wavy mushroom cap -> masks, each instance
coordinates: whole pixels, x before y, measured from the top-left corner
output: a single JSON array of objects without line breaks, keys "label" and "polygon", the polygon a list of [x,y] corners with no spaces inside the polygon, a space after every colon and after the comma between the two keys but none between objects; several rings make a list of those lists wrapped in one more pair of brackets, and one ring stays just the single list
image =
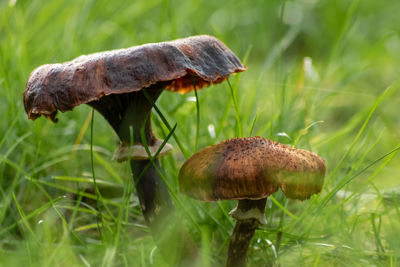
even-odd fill
[{"label": "wavy mushroom cap", "polygon": [[216,38],[208,35],[201,35],[167,42],[147,44],[126,49],[103,52],[79,57],[72,61],[59,64],[51,64],[40,66],[32,72],[26,86],[24,94],[24,106],[29,118],[34,119],[43,115],[54,120],[58,109],[63,112],[73,109],[76,106],[98,100],[104,96],[115,94],[123,94],[142,90],[144,88],[160,86],[172,91],[185,93],[193,90],[193,82],[198,89],[213,83],[218,83],[224,80],[232,73],[244,71],[246,68],[229,48]]},{"label": "wavy mushroom cap", "polygon": [[193,198],[204,201],[214,201],[220,199],[260,199],[269,196],[281,188],[288,198],[299,199],[307,199],[313,194],[320,192],[323,184],[326,169],[324,160],[314,153],[304,150],[298,149],[259,137],[243,138],[230,139],[203,149],[196,153],[184,163],[179,173],[180,190],[184,193]]}]

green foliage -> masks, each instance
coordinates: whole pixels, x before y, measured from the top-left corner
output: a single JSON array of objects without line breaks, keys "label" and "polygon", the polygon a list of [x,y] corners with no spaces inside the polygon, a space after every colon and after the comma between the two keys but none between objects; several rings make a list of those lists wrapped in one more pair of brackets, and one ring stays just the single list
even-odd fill
[{"label": "green foliage", "polygon": [[[326,0],[270,1],[183,1],[179,0],[115,1],[86,1],[0,0],[0,266],[11,266],[132,266],[165,265],[142,218],[128,165],[110,161],[118,142],[117,137],[101,116],[95,112],[93,146],[90,137],[91,108],[84,105],[59,116],[57,125],[43,118],[28,122],[22,102],[22,94],[30,72],[39,65],[70,60],[82,54],[168,40],[198,34],[211,34],[223,40],[247,65],[248,71],[232,77],[226,82],[186,95],[164,92],[157,103],[157,110],[152,117],[154,130],[159,137],[169,139],[176,149],[171,155],[162,158],[162,173],[180,212],[180,217],[201,249],[203,266],[223,265],[233,221],[227,214],[234,206],[234,202],[200,203],[181,195],[178,189],[177,176],[180,166],[193,151],[228,138],[259,135],[316,152],[326,160],[328,170],[325,185],[321,194],[303,202],[287,201],[279,191],[267,203],[268,225],[257,231],[248,256],[252,267],[271,263],[286,266],[397,266],[400,256],[400,162],[396,153],[400,144],[398,108],[400,104],[398,77],[400,57],[400,18],[396,12],[400,7],[400,1],[330,1]],[[91,150],[99,191],[99,195],[93,188]]]}]

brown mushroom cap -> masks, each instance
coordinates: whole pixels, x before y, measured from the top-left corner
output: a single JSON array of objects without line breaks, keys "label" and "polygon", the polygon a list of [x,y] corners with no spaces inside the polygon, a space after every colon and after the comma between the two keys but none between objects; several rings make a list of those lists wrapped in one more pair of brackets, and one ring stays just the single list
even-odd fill
[{"label": "brown mushroom cap", "polygon": [[73,109],[77,105],[98,100],[106,95],[128,93],[142,90],[142,88],[153,87],[158,84],[169,90],[185,93],[193,90],[193,80],[199,89],[212,83],[219,83],[228,77],[231,73],[240,72],[246,69],[232,51],[216,38],[211,36],[201,35],[168,42],[148,44],[125,49],[103,52],[79,57],[72,61],[59,64],[51,64],[40,66],[32,72],[26,86],[24,94],[24,106],[29,118],[34,119],[43,115],[54,120],[58,109],[63,112]]},{"label": "brown mushroom cap", "polygon": [[288,198],[301,199],[309,198],[313,194],[320,192],[323,184],[325,172],[325,163],[323,159],[309,151],[298,149],[259,137],[243,138],[230,139],[203,149],[196,153],[184,163],[179,173],[180,190],[189,196],[202,201],[214,201],[220,199],[260,199],[269,196],[281,188]]}]

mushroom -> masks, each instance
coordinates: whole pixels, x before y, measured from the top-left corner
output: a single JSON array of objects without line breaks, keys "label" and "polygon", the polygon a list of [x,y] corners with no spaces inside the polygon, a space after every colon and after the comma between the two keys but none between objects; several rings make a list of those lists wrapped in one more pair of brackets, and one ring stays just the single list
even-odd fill
[{"label": "mushroom", "polygon": [[[35,119],[43,115],[55,122],[57,111],[65,112],[81,104],[88,104],[102,114],[117,134],[121,143],[113,157],[118,161],[130,160],[131,168],[143,214],[152,231],[153,237],[161,250],[171,248],[171,239],[178,239],[182,228],[177,224],[171,228],[170,238],[163,236],[168,219],[174,219],[174,206],[166,186],[158,174],[154,166],[159,166],[158,160],[154,159],[154,165],[150,164],[148,150],[153,157],[163,142],[155,137],[151,129],[151,108],[164,89],[181,93],[191,92],[195,85],[197,89],[224,81],[230,74],[247,70],[234,53],[215,37],[202,35],[167,42],[147,44],[126,49],[116,50],[81,56],[72,61],[59,64],[51,64],[40,66],[31,73],[24,94],[24,106],[29,118]],[[183,240],[181,256],[187,258],[194,250],[193,241]],[[143,125],[146,145],[150,148],[146,150],[142,142],[141,131]],[[158,156],[165,155],[172,147],[167,144]],[[171,259],[170,252],[165,252],[164,258]],[[132,137],[134,144],[131,146]]]},{"label": "mushroom", "polygon": [[320,191],[323,185],[325,170],[325,161],[315,154],[309,151],[298,149],[259,137],[239,138],[227,140],[200,150],[185,162],[179,171],[179,183],[181,192],[195,199],[203,201],[230,200],[235,199],[239,201],[237,207],[230,212],[231,216],[237,220],[229,243],[227,266],[245,266],[248,247],[257,227],[262,224],[266,224],[265,213],[265,208],[267,197],[275,192],[280,188],[288,198],[304,200]]}]

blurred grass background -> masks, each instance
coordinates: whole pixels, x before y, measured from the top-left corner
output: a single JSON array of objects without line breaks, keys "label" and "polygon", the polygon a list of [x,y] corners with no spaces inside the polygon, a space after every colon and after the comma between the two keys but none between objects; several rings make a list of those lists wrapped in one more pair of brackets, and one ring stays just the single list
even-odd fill
[{"label": "blurred grass background", "polygon": [[[97,228],[90,159],[90,108],[84,105],[59,116],[59,122],[54,124],[43,118],[29,122],[22,104],[22,94],[30,72],[39,65],[67,61],[84,54],[201,34],[211,34],[225,42],[248,66],[248,71],[230,78],[237,101],[239,117],[235,115],[234,103],[227,82],[199,91],[200,113],[199,148],[233,137],[258,135],[316,152],[326,160],[328,169],[325,186],[321,194],[305,202],[287,201],[280,191],[273,195],[285,210],[269,199],[267,213],[268,224],[257,232],[249,253],[250,266],[278,265],[285,266],[397,266],[400,259],[400,166],[396,148],[400,145],[399,126],[399,93],[400,31],[400,1],[330,1],[326,0],[270,1],[194,1],[162,0],[132,1],[86,1],[0,0],[0,266],[129,266],[165,265],[143,221],[137,199],[132,188],[129,165],[111,162],[111,156],[118,143],[117,137],[102,117],[96,113],[94,120],[94,150],[96,175],[102,186],[106,230],[100,237]],[[234,221],[226,215],[235,203],[226,201],[215,203],[198,203],[178,193],[177,173],[185,158],[173,139],[169,141],[177,148],[171,155],[162,159],[165,176],[172,189],[183,220],[202,252],[202,266],[217,266],[224,263],[230,234]],[[194,94],[182,95],[164,92],[157,103],[171,125],[177,123],[176,135],[189,154],[193,153],[196,124],[196,104],[193,100]],[[169,132],[156,114],[153,118],[154,131],[162,138]]]}]

